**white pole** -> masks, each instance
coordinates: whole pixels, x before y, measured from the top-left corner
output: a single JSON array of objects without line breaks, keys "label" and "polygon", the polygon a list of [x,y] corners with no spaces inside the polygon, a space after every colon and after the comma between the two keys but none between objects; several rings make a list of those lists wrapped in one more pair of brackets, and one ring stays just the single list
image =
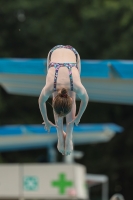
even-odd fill
[{"label": "white pole", "polygon": [[102,200],[108,200],[108,181],[104,183],[102,185]]},{"label": "white pole", "polygon": [[51,145],[48,147],[48,158],[50,163],[53,163],[57,161],[57,155],[56,151],[58,151],[53,147],[55,146]]},{"label": "white pole", "polygon": [[67,163],[74,163],[73,151],[70,155],[66,156],[64,156],[64,162]]}]

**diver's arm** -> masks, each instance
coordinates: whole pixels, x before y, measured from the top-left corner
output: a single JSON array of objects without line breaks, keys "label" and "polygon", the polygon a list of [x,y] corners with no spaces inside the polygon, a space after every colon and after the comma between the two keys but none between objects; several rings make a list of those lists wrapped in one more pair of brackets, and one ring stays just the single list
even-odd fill
[{"label": "diver's arm", "polygon": [[47,112],[46,106],[46,102],[51,94],[52,94],[51,89],[50,91],[49,87],[45,86],[42,90],[38,100],[40,110],[43,118],[44,122],[48,121]]},{"label": "diver's arm", "polygon": [[39,98],[38,103],[39,101],[39,107],[44,121],[45,122],[41,123],[45,125],[45,131],[46,129],[49,133],[51,128],[53,126],[57,128],[58,126],[54,124],[50,121],[48,119],[47,114],[46,103],[45,103],[49,97],[52,93],[52,91],[46,86],[45,86],[42,91]]},{"label": "diver's arm", "polygon": [[78,113],[75,117],[71,122],[68,122],[68,125],[74,123],[76,124],[74,125],[78,125],[83,114],[87,106],[89,99],[88,95],[86,90],[82,84],[80,84],[80,86],[75,89],[74,90],[80,99],[81,99],[80,106]]},{"label": "diver's arm", "polygon": [[87,106],[89,99],[89,97],[86,90],[82,84],[79,84],[81,85],[77,88],[76,93],[80,99],[81,100],[79,110],[77,116],[77,117],[79,120],[82,116]]}]

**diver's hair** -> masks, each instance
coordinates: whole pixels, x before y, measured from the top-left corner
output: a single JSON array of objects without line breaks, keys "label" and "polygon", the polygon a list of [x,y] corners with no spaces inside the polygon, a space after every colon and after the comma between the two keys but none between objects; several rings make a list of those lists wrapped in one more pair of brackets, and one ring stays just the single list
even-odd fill
[{"label": "diver's hair", "polygon": [[53,108],[55,112],[58,116],[59,117],[65,116],[71,111],[72,107],[72,100],[70,96],[69,97],[67,89],[63,88],[58,92],[58,93],[53,102]]}]

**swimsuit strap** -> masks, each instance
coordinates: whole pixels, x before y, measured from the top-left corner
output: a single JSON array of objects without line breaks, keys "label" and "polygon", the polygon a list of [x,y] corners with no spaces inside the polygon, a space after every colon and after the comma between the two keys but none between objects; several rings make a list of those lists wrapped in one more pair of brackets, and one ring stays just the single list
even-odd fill
[{"label": "swimsuit strap", "polygon": [[58,45],[54,47],[50,50],[49,61],[51,60],[51,56],[54,50],[55,50],[59,48],[64,48],[69,49],[73,51],[76,57],[76,63],[78,60],[78,53],[76,49],[69,45]]},{"label": "swimsuit strap", "polygon": [[59,68],[62,66],[67,67],[69,72],[70,84],[71,91],[73,91],[73,82],[72,71],[72,67],[76,66],[76,63],[50,63],[50,66],[48,67],[53,67],[54,65],[55,69],[54,84],[54,91],[56,91],[56,87],[58,74]]},{"label": "swimsuit strap", "polygon": [[70,88],[72,92],[73,90],[73,82],[72,71],[72,67],[76,66],[74,65],[76,64],[68,63],[63,64],[68,68],[69,74],[70,84]]},{"label": "swimsuit strap", "polygon": [[[56,91],[56,86],[58,74],[59,69],[61,66],[66,67],[68,68],[70,81],[70,87],[72,92],[73,90],[73,82],[72,71],[72,67],[75,67],[73,66],[77,67],[78,70],[77,63],[56,63],[51,62],[49,65],[49,68],[54,66],[55,68],[54,84],[54,91]],[[58,49],[59,48],[64,48],[69,49],[73,51],[76,57],[76,62],[78,61],[78,53],[75,48],[71,47],[73,46],[68,45],[64,46],[66,45],[58,45],[54,47],[50,50],[49,55],[49,61],[51,60],[51,56],[54,50]]]},{"label": "swimsuit strap", "polygon": [[59,68],[62,66],[58,63],[50,63],[50,67],[54,66],[55,67],[55,71],[54,82],[54,91],[56,91],[56,86],[58,74]]}]

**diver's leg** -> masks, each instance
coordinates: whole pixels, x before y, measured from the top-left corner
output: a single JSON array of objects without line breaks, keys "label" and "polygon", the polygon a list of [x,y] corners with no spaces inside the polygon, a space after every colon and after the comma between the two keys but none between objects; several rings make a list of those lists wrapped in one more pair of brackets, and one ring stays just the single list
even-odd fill
[{"label": "diver's leg", "polygon": [[56,128],[57,130],[58,141],[57,148],[59,151],[60,152],[64,155],[65,153],[65,138],[66,134],[63,130],[63,117],[58,117],[54,111],[53,109],[54,118],[55,120],[55,124],[59,127]]},{"label": "diver's leg", "polygon": [[[66,125],[66,132],[65,147],[65,155],[68,155],[72,152],[73,148],[72,136],[74,123],[70,123],[72,124]],[[75,93],[74,93],[71,95],[73,99],[73,103],[71,112],[67,115],[66,116],[66,122],[67,124],[73,120],[75,116],[76,112],[76,106],[75,97]]]}]

